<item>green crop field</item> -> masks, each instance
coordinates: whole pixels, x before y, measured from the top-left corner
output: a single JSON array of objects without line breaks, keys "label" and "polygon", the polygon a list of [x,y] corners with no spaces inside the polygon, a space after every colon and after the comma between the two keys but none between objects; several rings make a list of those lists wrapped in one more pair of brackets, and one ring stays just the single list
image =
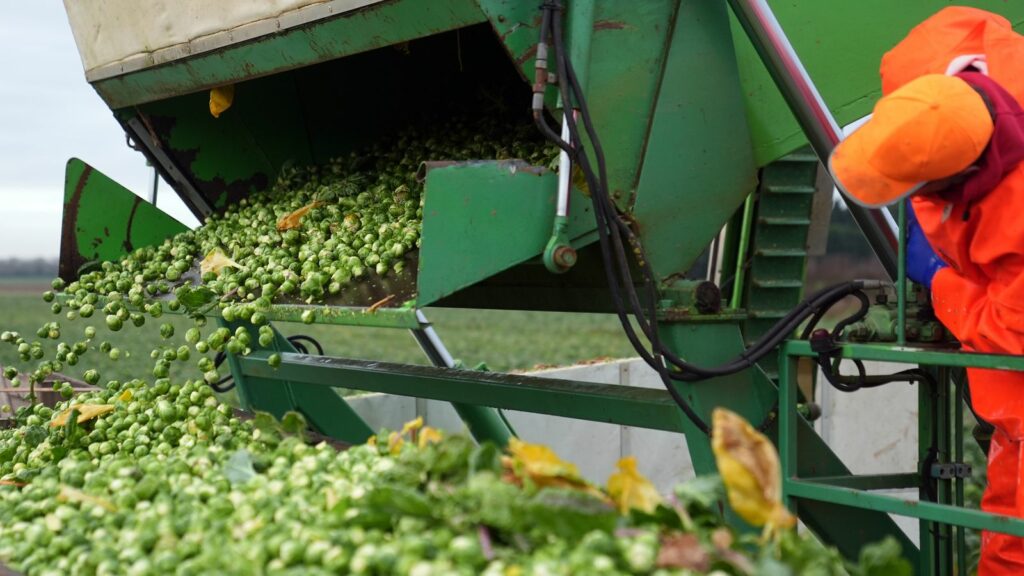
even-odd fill
[{"label": "green crop field", "polygon": [[[471,367],[483,361],[490,369],[504,371],[525,370],[538,366],[563,365],[600,358],[631,357],[632,351],[615,318],[609,315],[442,309],[432,309],[425,311],[454,357]],[[47,288],[44,282],[0,282],[0,330],[16,330],[33,341],[37,329],[47,321],[59,320],[63,329],[62,340],[84,339],[83,331],[86,326],[94,326],[98,332],[95,344],[107,340],[122,350],[122,357],[114,362],[95,349],[87,353],[75,367],[67,367],[63,372],[77,378],[87,368],[98,368],[104,381],[111,379],[150,378],[153,364],[149,351],[166,343],[181,344],[180,336],[164,342],[160,337],[158,327],[165,322],[174,325],[177,334],[183,334],[192,322],[181,315],[166,314],[158,320],[149,318],[142,328],[127,325],[119,332],[111,332],[105,327],[102,314],[98,313],[91,318],[68,321],[63,314],[54,315],[39,295]],[[286,335],[303,334],[318,339],[327,355],[408,363],[426,363],[425,359],[410,334],[405,330],[297,324],[286,323],[276,325]],[[193,361],[172,363],[171,378],[201,377],[195,362],[199,355],[193,354]],[[4,346],[0,348],[0,364],[7,365],[18,361],[13,347]]]}]

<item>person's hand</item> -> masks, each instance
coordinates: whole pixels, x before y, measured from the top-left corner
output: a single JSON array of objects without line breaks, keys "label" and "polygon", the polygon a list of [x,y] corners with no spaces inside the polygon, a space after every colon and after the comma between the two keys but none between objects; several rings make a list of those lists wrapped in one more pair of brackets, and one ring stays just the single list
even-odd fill
[{"label": "person's hand", "polygon": [[926,238],[917,221],[913,208],[908,200],[906,209],[907,218],[906,274],[908,278],[917,283],[931,289],[932,281],[936,273],[947,265],[935,252]]}]

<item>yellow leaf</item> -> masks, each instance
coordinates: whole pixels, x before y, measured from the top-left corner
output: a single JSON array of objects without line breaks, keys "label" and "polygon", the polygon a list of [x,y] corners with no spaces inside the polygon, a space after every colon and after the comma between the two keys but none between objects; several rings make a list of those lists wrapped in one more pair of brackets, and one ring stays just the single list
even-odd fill
[{"label": "yellow leaf", "polygon": [[99,417],[113,411],[116,406],[107,404],[78,404],[62,411],[51,421],[50,426],[53,427],[64,426],[73,410],[78,410],[78,415],[76,422],[80,424]]},{"label": "yellow leaf", "polygon": [[390,432],[388,440],[388,448],[389,452],[393,455],[399,454],[404,444],[404,440],[401,435],[397,432]]},{"label": "yellow leaf", "polygon": [[609,477],[607,484],[607,491],[619,509],[621,514],[626,514],[631,509],[636,509],[648,513],[653,513],[657,506],[661,502],[661,498],[654,485],[636,469],[636,457],[630,456],[619,460],[617,464],[618,470]]},{"label": "yellow leaf", "polygon": [[413,420],[405,423],[400,433],[403,436],[408,434],[419,430],[423,427],[424,423],[422,416],[420,416]]},{"label": "yellow leaf", "polygon": [[314,201],[280,218],[275,226],[278,231],[283,231],[296,228],[300,226],[301,220],[308,212],[323,204],[319,201]]},{"label": "yellow leaf", "polygon": [[118,400],[123,402],[127,402],[131,400],[133,394],[131,389],[126,389],[118,396]]},{"label": "yellow leaf", "polygon": [[57,500],[68,502],[87,503],[99,506],[111,512],[115,512],[116,508],[112,503],[104,499],[98,497],[92,496],[74,488],[65,485],[61,485]]},{"label": "yellow leaf", "polygon": [[234,85],[229,85],[214,88],[210,91],[209,108],[210,112],[213,117],[218,118],[221,114],[232,106],[234,95]]},{"label": "yellow leaf", "polygon": [[512,456],[514,464],[533,479],[554,478],[563,478],[575,480],[581,479],[577,467],[573,464],[560,459],[550,448],[546,446],[527,443],[515,438],[509,440],[508,449]]},{"label": "yellow leaf", "polygon": [[435,444],[440,442],[443,436],[440,430],[427,426],[423,428],[419,432],[417,440],[417,444],[419,448],[423,448],[429,444]]},{"label": "yellow leaf", "polygon": [[232,267],[239,268],[241,267],[237,262],[226,256],[220,248],[215,248],[206,255],[200,264],[200,270],[203,275],[209,272],[213,272],[219,275],[222,269],[226,267]]},{"label": "yellow leaf", "polygon": [[766,534],[773,533],[782,528],[791,528],[797,521],[781,503],[781,474],[778,455],[770,441],[740,416],[726,409],[716,408],[712,416],[712,446],[718,468],[726,488],[729,503],[739,516],[752,525],[765,527]]},{"label": "yellow leaf", "polygon": [[373,446],[373,447],[377,446],[377,437],[376,435],[372,435],[365,443],[369,446]]}]

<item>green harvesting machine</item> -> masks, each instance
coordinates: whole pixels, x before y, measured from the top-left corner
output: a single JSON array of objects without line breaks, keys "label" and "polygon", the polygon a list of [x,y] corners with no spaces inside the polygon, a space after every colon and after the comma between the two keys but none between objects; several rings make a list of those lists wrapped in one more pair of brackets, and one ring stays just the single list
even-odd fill
[{"label": "green harvesting machine", "polygon": [[[504,443],[514,434],[500,410],[507,409],[684,433],[698,475],[716,471],[705,425],[714,406],[727,406],[767,432],[780,446],[786,500],[810,529],[851,557],[866,543],[894,534],[920,573],[948,573],[963,557],[964,529],[997,529],[1024,536],[1024,523],[963,508],[961,409],[962,366],[975,365],[1024,370],[1021,358],[958,354],[927,314],[925,298],[904,280],[897,214],[848,207],[889,277],[804,298],[805,272],[810,245],[827,225],[833,195],[818,162],[842,136],[838,127],[868,113],[879,94],[879,58],[915,24],[947,4],[938,0],[793,0],[769,4],[763,0],[536,0],[293,0],[271,3],[64,0],[88,79],[128,136],[200,221],[273,184],[284,166],[317,164],[392,137],[404,127],[434,117],[431,130],[444,131],[451,116],[517,113],[563,147],[557,169],[516,160],[426,158],[416,169],[424,187],[421,240],[400,274],[370,279],[322,304],[279,302],[267,313],[270,320],[409,329],[434,366],[416,366],[296,353],[286,338],[228,359],[243,405],[279,415],[297,409],[320,432],[351,442],[363,442],[372,432],[333,388],[361,389],[451,402],[475,438]],[[623,323],[668,383],[662,391],[457,368],[422,311],[428,307],[615,313],[637,319]],[[854,476],[812,429],[811,367],[823,358],[892,361],[922,365],[920,438],[938,438],[937,450],[911,474]],[[60,276],[70,281],[92,262],[119,259],[134,248],[157,244],[186,227],[78,159],[68,162]],[[795,337],[799,323],[845,295],[862,296],[865,289],[876,297],[839,340],[815,344]],[[915,516],[921,520],[920,547],[910,542],[888,514]],[[1018,22],[1024,21],[1024,5],[972,1]],[[214,118],[209,106],[212,89],[234,94],[230,109]],[[920,488],[919,503],[875,492]],[[715,274],[693,273],[697,261],[709,262]],[[283,359],[276,369],[266,361],[276,351]]]}]

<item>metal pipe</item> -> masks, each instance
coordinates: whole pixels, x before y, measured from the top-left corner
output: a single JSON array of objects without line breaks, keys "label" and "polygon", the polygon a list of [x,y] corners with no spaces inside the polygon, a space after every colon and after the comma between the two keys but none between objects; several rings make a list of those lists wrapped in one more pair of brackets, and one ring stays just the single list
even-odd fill
[{"label": "metal pipe", "polygon": [[[822,163],[827,167],[829,154],[842,138],[842,132],[820,95],[770,8],[765,0],[728,0],[734,13],[744,29]],[[897,229],[891,215],[885,210],[873,210],[848,202],[848,209],[889,276],[895,280],[897,273]]]},{"label": "metal pipe", "polygon": [[[964,383],[966,377],[964,371],[957,371],[953,379],[954,383],[954,396],[953,400],[954,406],[954,462],[959,463],[964,462],[963,445],[964,439],[963,435],[964,419]],[[964,527],[958,527],[956,543],[957,573],[963,575],[968,574],[966,558],[966,536]],[[955,505],[961,509],[964,505],[964,478],[957,474],[955,481]]]},{"label": "metal pipe", "polygon": [[753,217],[753,194],[747,196],[744,205],[739,237],[737,259],[736,266],[730,299],[730,308],[734,310],[739,308],[742,303],[742,292],[745,279],[745,263]]},{"label": "metal pipe", "polygon": [[[559,157],[558,192],[557,195],[556,218],[568,218],[571,181],[572,163],[569,155],[565,150],[561,150]],[[561,134],[561,138],[566,142],[572,144],[570,134],[570,128],[567,122],[576,121],[576,114],[575,110],[571,111],[567,110],[563,115]]]},{"label": "metal pipe", "polygon": [[153,206],[157,205],[158,192],[159,180],[159,172],[157,168],[153,165],[153,180],[151,192],[150,197],[150,202]]},{"label": "metal pipe", "polygon": [[[456,403],[452,401],[452,406],[466,425],[473,437],[479,441],[489,440],[504,447],[515,434],[510,424],[501,411],[490,407]],[[410,331],[422,350],[434,366],[445,368],[455,368],[455,361],[421,310],[416,310],[416,316],[420,326]]]}]

